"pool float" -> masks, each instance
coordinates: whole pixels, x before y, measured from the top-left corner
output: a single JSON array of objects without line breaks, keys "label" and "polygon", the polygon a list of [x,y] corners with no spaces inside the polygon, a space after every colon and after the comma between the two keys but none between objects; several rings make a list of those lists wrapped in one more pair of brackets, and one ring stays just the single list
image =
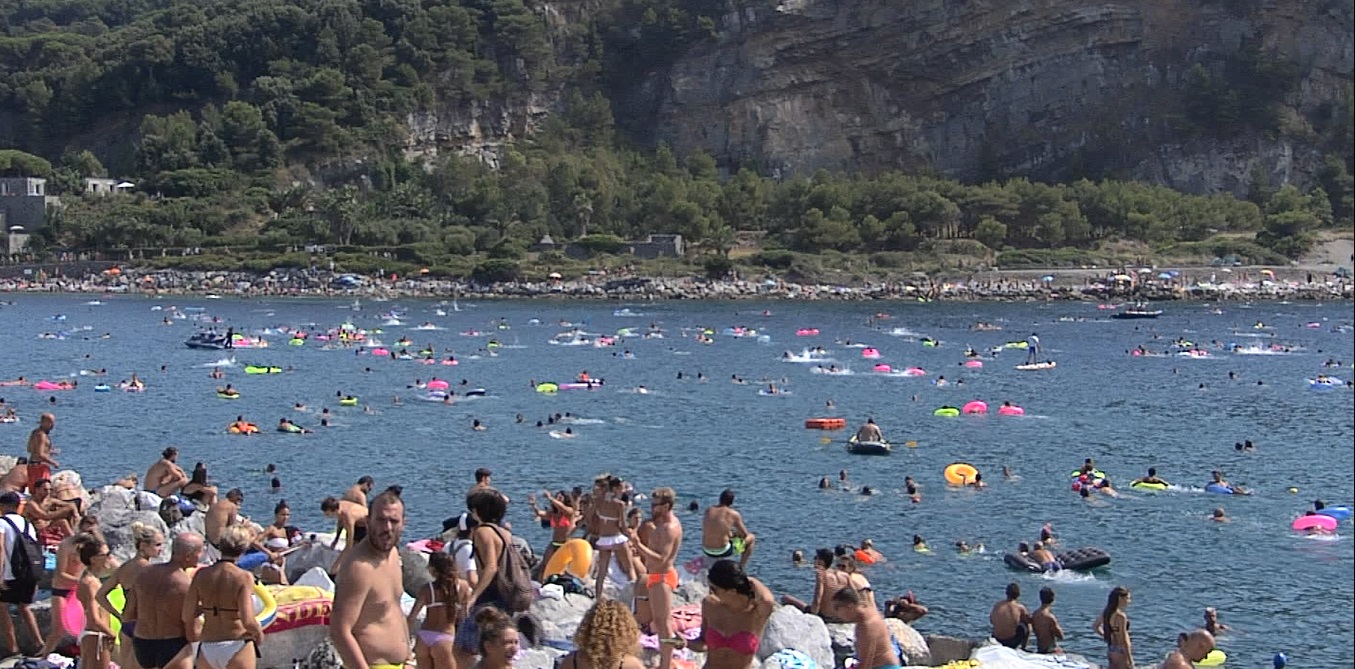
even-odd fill
[{"label": "pool float", "polygon": [[816,328],[801,328],[796,331],[796,336],[816,336],[820,334],[820,331]]},{"label": "pool float", "polygon": [[333,602],[333,594],[322,588],[314,586],[293,585],[291,586],[268,586],[275,602],[276,613],[270,624],[264,626],[264,632],[270,635],[303,627],[321,625],[328,625]]},{"label": "pool float", "polygon": [[559,390],[576,390],[580,389],[589,390],[593,390],[601,388],[604,384],[600,381],[589,381],[587,382],[574,382],[557,384]]},{"label": "pool float", "polygon": [[1013,405],[1003,405],[997,411],[998,415],[1005,416],[1021,416],[1026,413],[1022,407]]},{"label": "pool float", "polygon": [[1352,510],[1348,507],[1327,507],[1316,511],[1317,514],[1331,517],[1339,521],[1351,518],[1352,514]]},{"label": "pool float", "polygon": [[555,550],[542,573],[542,580],[558,574],[567,573],[581,579],[586,579],[591,569],[593,557],[593,549],[586,539],[575,538],[567,541]]},{"label": "pool float", "polygon": [[295,346],[300,346],[304,345],[305,341],[303,338],[293,338],[288,341],[288,345]]},{"label": "pool float", "polygon": [[881,357],[880,353],[877,349],[871,348],[867,348],[862,350],[861,354],[863,358],[870,359],[877,359]]},{"label": "pool float", "polygon": [[375,348],[371,350],[371,354],[375,356],[380,356],[384,357],[390,355],[390,351],[385,348]]},{"label": "pool float", "polygon": [[1011,349],[1025,349],[1028,347],[1028,343],[1024,341],[1011,341],[1003,344],[1002,348]]},{"label": "pool float", "polygon": [[804,425],[806,429],[832,430],[843,429],[846,427],[846,420],[843,418],[810,418],[805,420]]},{"label": "pool float", "polygon": [[353,397],[345,397],[339,400],[339,405],[342,406],[349,406],[347,407],[357,406],[359,401],[358,397]]},{"label": "pool float", "polygon": [[1045,362],[1041,362],[1017,365],[1014,369],[1021,371],[1042,371],[1056,368],[1057,364],[1053,361],[1047,361]]},{"label": "pool float", "polygon": [[943,473],[944,477],[949,484],[958,486],[962,486],[972,482],[979,472],[976,468],[966,463],[953,463],[945,468]]},{"label": "pool float", "polygon": [[1343,381],[1332,377],[1328,377],[1323,379],[1308,379],[1309,389],[1320,391],[1330,390],[1342,387],[1345,385]]},{"label": "pool float", "polygon": [[275,374],[282,373],[283,369],[281,367],[271,366],[265,366],[247,365],[244,370],[246,374]]},{"label": "pool float", "polygon": [[1312,529],[1318,529],[1330,532],[1335,531],[1338,525],[1338,521],[1330,516],[1313,514],[1315,515],[1309,515],[1301,516],[1293,521],[1291,528],[1296,531],[1306,531]]},{"label": "pool float", "polygon": [[849,454],[862,455],[888,455],[892,453],[893,446],[888,442],[883,440],[875,441],[860,441],[854,434],[848,441],[846,449]]},{"label": "pool float", "polygon": [[[1088,571],[1108,565],[1111,561],[1111,557],[1107,551],[1097,547],[1086,547],[1057,553],[1054,556],[1061,569],[1076,571]],[[1043,565],[1038,564],[1027,556],[1016,553],[1008,553],[1004,555],[1004,562],[1009,568],[1026,571],[1033,573],[1041,573],[1046,571]]]},{"label": "pool float", "polygon": [[1160,491],[1169,489],[1168,488],[1167,484],[1162,483],[1144,482],[1143,481],[1131,483],[1130,487],[1135,489]]},{"label": "pool float", "polygon": [[238,392],[227,393],[218,391],[216,394],[217,397],[221,399],[235,400],[240,398],[240,393]]},{"label": "pool float", "polygon": [[258,433],[259,429],[257,425],[252,423],[246,423],[243,425],[233,424],[228,427],[229,434],[241,434],[246,435]]},{"label": "pool float", "polygon": [[112,387],[107,384],[99,384],[94,387],[94,392],[110,392]]},{"label": "pool float", "polygon": [[1211,667],[1224,665],[1228,657],[1224,651],[1215,648],[1201,660],[1192,664],[1197,667]]},{"label": "pool float", "polygon": [[125,392],[145,392],[145,387],[144,383],[138,383],[134,384],[130,383],[120,383],[117,387]]},{"label": "pool float", "polygon": [[933,412],[933,416],[944,417],[955,417],[959,416],[961,412],[959,408],[948,406],[944,406],[937,409]]},{"label": "pool float", "polygon": [[44,380],[34,383],[32,387],[36,390],[67,390],[71,389],[71,386],[55,382]]},{"label": "pool float", "polygon": [[1236,494],[1236,490],[1230,485],[1225,485],[1214,482],[1210,482],[1204,486],[1204,490],[1209,493],[1231,495]]},{"label": "pool float", "polygon": [[536,392],[541,393],[556,393],[560,388],[558,384],[549,382],[538,384],[535,388]]},{"label": "pool float", "polygon": [[965,404],[960,411],[964,414],[969,415],[986,414],[988,410],[987,403],[976,400]]},{"label": "pool float", "polygon": [[916,377],[925,376],[927,372],[923,368],[911,367],[904,371],[904,376],[912,377]]},{"label": "pool float", "polygon": [[892,368],[890,365],[881,363],[883,364],[877,364],[872,367],[873,371],[883,373],[888,373],[892,372]]},{"label": "pool float", "polygon": [[0,416],[0,423],[8,424],[17,423],[21,420],[18,416]]},{"label": "pool float", "polygon": [[449,358],[441,361],[441,365],[452,366],[459,365],[459,361],[454,358]]},{"label": "pool float", "polygon": [[[1106,474],[1103,470],[1095,469],[1088,473],[1092,479],[1102,479],[1106,478]],[[1071,471],[1070,477],[1076,479],[1081,477],[1084,473],[1080,469]]]},{"label": "pool float", "polygon": [[984,363],[980,360],[968,360],[961,364],[967,368],[982,368]]},{"label": "pool float", "polygon": [[437,379],[433,379],[426,384],[426,388],[430,390],[446,390],[450,387],[448,381]]}]

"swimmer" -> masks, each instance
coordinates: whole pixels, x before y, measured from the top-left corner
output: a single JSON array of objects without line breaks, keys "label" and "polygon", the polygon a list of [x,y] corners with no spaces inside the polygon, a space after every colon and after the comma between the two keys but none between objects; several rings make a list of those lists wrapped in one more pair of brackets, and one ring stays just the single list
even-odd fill
[{"label": "swimmer", "polygon": [[868,485],[861,488],[860,494],[864,496],[870,496],[876,494],[876,491]]},{"label": "swimmer", "polygon": [[1226,516],[1223,508],[1215,508],[1212,513],[1210,519],[1215,522],[1222,523],[1230,522],[1231,519]]},{"label": "swimmer", "polygon": [[924,539],[919,535],[915,534],[913,537],[913,542],[912,547],[915,552],[924,553],[928,553],[932,551],[927,545]]},{"label": "swimmer", "polygon": [[916,485],[911,476],[905,476],[905,489],[912,503],[921,503],[921,495]]},{"label": "swimmer", "polygon": [[1016,481],[1021,480],[1021,477],[1013,472],[1009,466],[1003,464],[1002,471],[1005,481]]},{"label": "swimmer", "polygon": [[1046,547],[1053,547],[1058,541],[1052,531],[1052,524],[1047,523],[1041,527],[1039,541],[1043,543]]},{"label": "swimmer", "polygon": [[973,481],[969,482],[968,485],[974,487],[979,488],[983,488],[987,487],[987,483],[982,480],[982,473],[975,473]]},{"label": "swimmer", "polygon": [[1216,608],[1211,606],[1204,609],[1203,618],[1204,616],[1204,624],[1203,628],[1211,634],[1217,636],[1222,632],[1229,630],[1230,627],[1219,622]]},{"label": "swimmer", "polygon": [[[479,419],[473,419],[472,431],[487,431],[487,426],[482,423]],[[568,429],[567,428],[567,433],[573,434]]]},{"label": "swimmer", "polygon": [[307,406],[303,403],[298,402],[294,404],[293,410],[303,412],[307,411]]},{"label": "swimmer", "polygon": [[1131,482],[1131,487],[1137,484],[1144,483],[1158,485],[1169,486],[1170,484],[1157,476],[1157,472],[1155,467],[1149,467],[1147,471],[1147,476],[1136,479]]},{"label": "swimmer", "polygon": [[792,552],[791,559],[792,565],[796,567],[804,567],[804,551],[797,549]]}]

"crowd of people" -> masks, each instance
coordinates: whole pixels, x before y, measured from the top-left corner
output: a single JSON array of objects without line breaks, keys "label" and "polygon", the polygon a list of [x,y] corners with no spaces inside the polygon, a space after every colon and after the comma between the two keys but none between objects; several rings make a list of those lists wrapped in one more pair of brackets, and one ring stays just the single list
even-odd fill
[{"label": "crowd of people", "polygon": [[[577,580],[597,598],[576,631],[574,650],[559,661],[562,669],[641,669],[638,642],[641,632],[658,637],[658,669],[670,669],[677,649],[705,652],[709,669],[743,669],[751,665],[777,601],[768,587],[745,571],[759,541],[735,507],[736,491],[726,489],[701,516],[699,559],[681,566],[704,575],[711,592],[700,602],[702,635],[690,640],[673,628],[673,600],[681,581],[678,562],[685,538],[674,489],[662,486],[645,495],[617,476],[602,473],[586,491],[581,487],[527,498],[533,515],[553,534],[540,562],[505,520],[511,500],[494,485],[492,472],[480,468],[465,498],[465,512],[444,521],[446,547],[428,556],[429,584],[419,590],[408,616],[400,608],[405,582],[399,555],[407,516],[399,485],[376,492],[376,480],[364,475],[338,496],[324,497],[319,508],[335,525],[331,548],[343,547],[327,570],[335,583],[328,636],[346,668],[397,669],[403,667],[501,669],[511,666],[522,644],[539,642],[540,626],[529,614],[543,568],[566,543],[581,537],[598,553],[590,571]],[[203,535],[183,530],[169,537],[140,522],[132,526],[133,557],[120,565],[112,559],[97,518],[81,507],[81,497],[65,497],[53,489],[55,415],[46,413],[29,436],[26,457],[0,478],[1,602],[15,606],[18,624],[40,644],[39,657],[64,648],[63,607],[82,606],[86,625],[78,636],[79,656],[94,669],[105,669],[113,662],[136,669],[252,669],[264,638],[251,597],[255,582],[287,583],[286,555],[307,541],[305,533],[289,524],[290,506],[279,501],[269,525],[255,524],[240,513],[245,494],[236,487],[220,495],[201,462],[189,474],[178,463],[179,449],[167,447],[142,478],[130,476],[115,484],[161,500],[157,510],[170,528],[186,513],[203,513]],[[858,667],[888,669],[902,664],[884,618],[913,622],[929,613],[912,592],[879,601],[862,568],[887,561],[868,538],[860,544],[815,552],[815,586],[809,602],[785,594],[780,601],[828,621],[855,624]],[[992,636],[1004,645],[1024,649],[1033,634],[1036,653],[1058,653],[1065,633],[1053,611],[1055,591],[1043,588],[1034,614],[1021,605],[1019,584],[1013,582],[991,612]],[[1110,668],[1133,667],[1126,587],[1116,587],[1092,628],[1106,643]],[[1203,628],[1183,634],[1162,667],[1189,667],[1213,650],[1213,635],[1224,629],[1210,608]],[[43,634],[31,609],[43,570],[43,546],[55,550],[51,627]],[[19,654],[15,617],[0,615],[0,652]],[[1056,540],[1046,529],[1036,549],[1044,550]],[[117,607],[110,595],[120,587],[126,602]],[[930,550],[915,536],[914,550]],[[159,560],[168,541],[168,561]]]}]

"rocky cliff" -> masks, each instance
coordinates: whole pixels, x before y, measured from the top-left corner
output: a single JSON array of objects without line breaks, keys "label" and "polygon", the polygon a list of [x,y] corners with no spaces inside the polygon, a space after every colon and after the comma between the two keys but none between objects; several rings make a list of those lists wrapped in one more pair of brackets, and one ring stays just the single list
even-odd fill
[{"label": "rocky cliff", "polygon": [[[1310,119],[1345,105],[1352,76],[1354,10],[1349,2],[1300,0],[1153,0],[1117,2],[1066,0],[770,0],[758,0],[723,15],[716,39],[694,45],[680,59],[613,97],[618,120],[642,138],[670,143],[679,153],[705,149],[727,169],[749,164],[785,174],[829,170],[929,169],[967,179],[1020,174],[1053,178],[1112,176],[1141,178],[1192,191],[1245,191],[1255,166],[1269,171],[1273,182],[1302,181],[1318,162],[1322,140]],[[1284,95],[1282,129],[1202,128],[1182,122],[1189,70],[1198,62],[1217,74],[1245,43],[1294,66],[1299,84]]]}]

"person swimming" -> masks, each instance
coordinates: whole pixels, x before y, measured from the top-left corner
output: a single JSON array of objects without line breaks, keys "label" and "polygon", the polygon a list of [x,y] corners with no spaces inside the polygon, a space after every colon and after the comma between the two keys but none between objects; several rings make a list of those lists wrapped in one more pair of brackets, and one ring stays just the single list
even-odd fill
[{"label": "person swimming", "polygon": [[1157,472],[1155,467],[1149,467],[1147,471],[1147,476],[1136,479],[1131,482],[1131,487],[1138,484],[1143,483],[1147,484],[1169,486],[1170,484],[1157,476]]}]

